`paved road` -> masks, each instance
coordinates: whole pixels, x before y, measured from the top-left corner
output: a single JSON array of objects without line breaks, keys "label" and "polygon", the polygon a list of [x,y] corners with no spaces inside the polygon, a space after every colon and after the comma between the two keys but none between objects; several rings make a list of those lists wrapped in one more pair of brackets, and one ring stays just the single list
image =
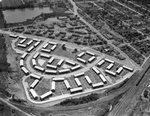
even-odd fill
[{"label": "paved road", "polygon": [[10,107],[18,111],[24,115],[25,116],[35,116],[30,114],[29,114],[15,106],[15,105],[10,104],[12,103],[8,103],[10,102],[5,99],[0,97],[0,101],[6,104]]},{"label": "paved road", "polygon": [[74,10],[74,12],[73,12],[75,16],[76,14],[79,18],[80,16],[80,20],[86,24],[87,26],[91,28],[91,30],[92,30],[98,34],[101,38],[107,41],[109,45],[111,45],[124,56],[126,57],[127,61],[131,63],[131,66],[133,64],[135,66],[140,70],[141,70],[140,66],[136,64],[133,60],[128,57],[130,56],[128,56],[117,47],[113,44],[112,43],[112,42],[108,40],[96,29],[83,18],[82,18],[83,17],[79,15],[77,11],[77,9],[79,9],[76,5],[74,1],[72,0],[70,0],[70,1],[74,7],[73,6]]},{"label": "paved road", "polygon": [[142,14],[136,11],[125,5],[121,3],[116,0],[114,0],[115,2],[119,4],[132,11],[138,14],[138,15],[142,15]]}]

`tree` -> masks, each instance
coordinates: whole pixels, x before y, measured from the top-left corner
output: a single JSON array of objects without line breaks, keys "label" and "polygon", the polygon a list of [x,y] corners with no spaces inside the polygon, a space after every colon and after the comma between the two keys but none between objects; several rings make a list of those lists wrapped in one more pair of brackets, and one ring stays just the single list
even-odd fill
[{"label": "tree", "polygon": [[72,53],[77,53],[78,51],[78,49],[76,47]]},{"label": "tree", "polygon": [[62,46],[63,51],[64,50],[66,50],[66,47],[64,43]]},{"label": "tree", "polygon": [[145,98],[148,98],[148,92],[149,91],[145,90],[143,95],[144,95]]},{"label": "tree", "polygon": [[74,51],[77,52],[78,52],[78,49],[75,48]]}]

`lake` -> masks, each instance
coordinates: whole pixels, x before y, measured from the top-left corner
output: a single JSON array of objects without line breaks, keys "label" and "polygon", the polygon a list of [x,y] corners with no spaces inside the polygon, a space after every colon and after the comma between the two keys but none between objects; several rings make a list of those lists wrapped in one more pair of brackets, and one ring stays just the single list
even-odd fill
[{"label": "lake", "polygon": [[30,18],[35,17],[39,15],[43,12],[44,13],[52,13],[53,11],[48,7],[44,7],[46,8],[41,9],[43,8],[26,9],[20,10],[16,9],[18,10],[7,10],[3,11],[4,17],[7,23],[24,22],[22,21],[25,21],[27,19],[32,19]]}]

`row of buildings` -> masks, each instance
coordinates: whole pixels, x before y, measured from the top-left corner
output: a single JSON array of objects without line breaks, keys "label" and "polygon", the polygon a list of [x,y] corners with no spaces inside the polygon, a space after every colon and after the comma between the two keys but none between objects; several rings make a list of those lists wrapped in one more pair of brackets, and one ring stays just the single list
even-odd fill
[{"label": "row of buildings", "polygon": [[127,71],[133,72],[134,70],[134,69],[124,65],[123,66],[118,68],[116,71],[116,72],[111,71],[111,70],[113,67],[115,63],[115,62],[109,59],[105,58],[106,59],[103,59],[100,61],[99,62],[97,65],[99,67],[100,67],[106,62],[110,63],[109,64],[106,68],[105,72],[113,76],[116,76],[117,73],[119,75],[123,70],[124,69],[129,70]]}]

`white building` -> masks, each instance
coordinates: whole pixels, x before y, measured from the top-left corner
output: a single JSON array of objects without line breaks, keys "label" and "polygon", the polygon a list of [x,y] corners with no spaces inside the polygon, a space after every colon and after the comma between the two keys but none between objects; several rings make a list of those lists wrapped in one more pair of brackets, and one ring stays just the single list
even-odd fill
[{"label": "white building", "polygon": [[53,91],[54,93],[55,89],[55,81],[52,81],[51,86],[51,91]]},{"label": "white building", "polygon": [[50,64],[56,59],[53,57],[51,57],[48,62]]},{"label": "white building", "polygon": [[52,69],[57,70],[57,66],[48,64],[47,63],[46,67]]},{"label": "white building", "polygon": [[34,59],[32,59],[32,64],[34,68],[36,65],[36,60]]},{"label": "white building", "polygon": [[49,41],[49,44],[53,45],[57,45],[57,43]]},{"label": "white building", "polygon": [[65,59],[63,59],[59,60],[59,62],[57,64],[58,68],[59,67],[63,64],[64,60]]},{"label": "white building", "polygon": [[77,65],[73,67],[72,66],[71,71],[73,71],[77,70],[81,68],[81,65]]},{"label": "white building", "polygon": [[93,89],[94,88],[103,87],[104,85],[104,83],[103,82],[99,82],[99,83],[92,84]]},{"label": "white building", "polygon": [[48,97],[52,96],[53,92],[51,91],[48,92],[40,96],[40,99],[43,100]]},{"label": "white building", "polygon": [[65,85],[68,90],[72,88],[71,87],[68,81],[66,80],[64,80]]},{"label": "white building", "polygon": [[28,53],[26,52],[21,56],[21,60],[22,58],[24,60],[28,55]]},{"label": "white building", "polygon": [[49,53],[52,51],[48,49],[41,49],[42,52]]},{"label": "white building", "polygon": [[17,44],[18,47],[24,48],[28,47],[24,44]]},{"label": "white building", "polygon": [[52,46],[51,50],[54,51],[56,49],[57,45],[53,45],[55,46]]},{"label": "white building", "polygon": [[107,82],[107,81],[104,75],[102,74],[99,75],[99,76],[102,81],[102,82],[106,84]]},{"label": "white building", "polygon": [[100,72],[96,67],[92,67],[92,69],[97,75],[101,73]]},{"label": "white building", "polygon": [[37,59],[37,58],[40,54],[38,52],[34,54],[33,59]]},{"label": "white building", "polygon": [[27,51],[27,52],[31,52],[34,48],[34,46],[31,46]]},{"label": "white building", "polygon": [[30,78],[36,79],[40,80],[41,78],[41,76],[36,75],[32,73],[30,74]]},{"label": "white building", "polygon": [[68,68],[64,69],[62,69],[58,70],[59,75],[60,74],[69,73],[70,71],[70,69]]},{"label": "white building", "polygon": [[36,47],[42,42],[39,41],[35,43],[34,46],[35,47]]},{"label": "white building", "polygon": [[57,74],[57,71],[55,70],[45,70],[45,73],[48,74]]},{"label": "white building", "polygon": [[19,38],[22,39],[27,39],[27,37],[23,36],[20,35]]},{"label": "white building", "polygon": [[40,56],[44,58],[50,58],[50,55],[49,54],[45,54],[41,53]]},{"label": "white building", "polygon": [[30,40],[27,44],[28,46],[32,44],[33,42],[33,40]]},{"label": "white building", "polygon": [[30,88],[34,89],[39,82],[39,80],[37,78],[30,86]]},{"label": "white building", "polygon": [[26,38],[22,40],[19,42],[19,44],[23,44],[27,39]]},{"label": "white building", "polygon": [[20,61],[20,67],[23,67],[24,65],[24,60],[22,58]]},{"label": "white building", "polygon": [[92,63],[96,58],[97,57],[93,56],[87,60],[89,61],[87,62]]},{"label": "white building", "polygon": [[21,69],[27,76],[29,73],[29,72],[25,67],[21,67]]},{"label": "white building", "polygon": [[48,47],[49,43],[47,43],[42,47],[45,49]]},{"label": "white building", "polygon": [[14,34],[9,34],[9,37],[16,38],[19,36]]},{"label": "white building", "polygon": [[114,63],[109,64],[106,68],[108,69],[106,70],[110,70],[114,65]]},{"label": "white building", "polygon": [[133,68],[128,67],[128,66],[123,65],[123,68],[132,72],[133,72]]},{"label": "white building", "polygon": [[46,70],[43,68],[38,66],[34,66],[35,69],[39,71],[44,72]]},{"label": "white building", "polygon": [[86,75],[85,78],[89,85],[93,84],[92,83],[92,82],[89,76]]},{"label": "white building", "polygon": [[84,64],[86,64],[86,60],[85,60],[81,58],[77,58],[78,61]]},{"label": "white building", "polygon": [[69,60],[66,60],[66,63],[72,66],[75,66],[77,64]]},{"label": "white building", "polygon": [[89,51],[86,51],[86,53],[92,56],[95,56],[95,54]]},{"label": "white building", "polygon": [[72,93],[75,93],[83,91],[83,88],[81,87],[76,87],[78,88],[74,88],[70,89],[71,94]]},{"label": "white building", "polygon": [[30,89],[29,91],[30,93],[34,99],[38,99],[38,96],[34,89]]},{"label": "white building", "polygon": [[115,72],[118,74],[119,74],[123,71],[123,67],[119,67],[117,71]]},{"label": "white building", "polygon": [[55,81],[64,81],[66,79],[63,77],[54,77],[53,80],[53,81],[57,82]]},{"label": "white building", "polygon": [[82,85],[79,79],[77,78],[75,78],[75,81],[78,87],[82,86]]},{"label": "white building", "polygon": [[101,60],[98,64],[99,67],[103,65],[105,62],[105,60]]},{"label": "white building", "polygon": [[116,73],[109,70],[105,70],[105,72],[113,76],[116,76]]},{"label": "white building", "polygon": [[109,59],[105,58],[105,61],[110,63],[114,63],[115,62]]},{"label": "white building", "polygon": [[76,56],[78,57],[82,57],[85,53],[86,52],[81,52],[81,53]]},{"label": "white building", "polygon": [[80,72],[82,73],[75,74],[74,77],[77,78],[83,76],[84,76],[84,72]]}]

